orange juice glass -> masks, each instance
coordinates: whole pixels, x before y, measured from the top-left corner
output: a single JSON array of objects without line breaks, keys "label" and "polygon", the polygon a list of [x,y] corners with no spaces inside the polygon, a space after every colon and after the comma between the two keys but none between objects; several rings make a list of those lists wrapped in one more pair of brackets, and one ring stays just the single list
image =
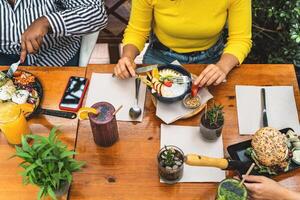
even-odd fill
[{"label": "orange juice glass", "polygon": [[24,135],[28,134],[31,132],[29,128],[28,124],[21,108],[21,107],[16,104],[9,102],[5,103],[0,104],[0,128],[2,132],[6,138],[9,144],[13,145],[17,145],[21,144],[21,139],[23,134]]}]

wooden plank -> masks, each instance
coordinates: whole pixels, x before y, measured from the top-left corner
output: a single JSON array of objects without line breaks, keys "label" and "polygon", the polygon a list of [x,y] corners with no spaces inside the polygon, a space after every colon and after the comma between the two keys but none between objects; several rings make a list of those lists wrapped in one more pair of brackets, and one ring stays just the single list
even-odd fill
[{"label": "wooden plank", "polygon": [[[21,161],[18,159],[12,159],[8,160],[9,157],[15,153],[15,148],[8,145],[3,135],[0,134],[0,186],[0,199],[21,200],[29,200],[36,199],[38,188],[30,185],[26,186],[22,185],[21,175],[18,173],[23,170],[17,166]],[[29,71],[35,75],[42,83],[44,91],[44,98],[42,104],[42,108],[58,109],[58,105],[63,94],[66,85],[70,76],[79,76],[84,77],[85,75],[86,68],[70,67],[63,68],[41,67],[26,67],[21,69]],[[77,119],[73,120],[47,116],[37,116],[29,121],[30,127],[34,134],[47,135],[53,126],[60,126],[59,128],[62,133],[61,136],[62,141],[67,144],[70,149],[75,149],[75,143],[78,123]],[[8,69],[5,67],[0,67],[0,70]]]},{"label": "wooden plank", "polygon": [[[88,121],[81,121],[79,126],[77,144],[78,159],[87,161],[87,166],[83,171],[75,174],[73,183],[71,190],[70,199],[75,200],[83,199],[124,200],[140,199],[155,200],[173,199],[188,200],[197,199],[214,200],[217,186],[217,183],[181,183],[173,185],[160,184],[157,169],[156,156],[159,150],[160,126],[161,122],[155,115],[155,110],[148,93],[146,99],[144,119],[142,123],[134,123],[118,122],[120,139],[116,144],[109,148],[101,148],[96,145],[93,140],[90,126]],[[298,111],[300,111],[300,99],[298,86],[293,65],[242,65],[241,67],[234,69],[228,77],[228,81],[220,86],[208,88],[214,96],[215,101],[224,105],[225,117],[225,122],[223,133],[224,148],[231,144],[249,139],[249,136],[240,136],[238,133],[238,128],[236,104],[235,85],[239,84],[248,85],[292,85],[294,88]],[[277,177],[280,182],[288,188],[300,191],[300,170]],[[87,72],[87,77],[90,78],[92,72],[98,72],[103,73],[112,72],[114,65],[89,65]],[[198,126],[199,122],[199,115],[187,120],[181,120],[173,124],[177,125],[183,125]],[[198,74],[204,69],[205,65],[187,65],[186,68],[194,74]]]}]

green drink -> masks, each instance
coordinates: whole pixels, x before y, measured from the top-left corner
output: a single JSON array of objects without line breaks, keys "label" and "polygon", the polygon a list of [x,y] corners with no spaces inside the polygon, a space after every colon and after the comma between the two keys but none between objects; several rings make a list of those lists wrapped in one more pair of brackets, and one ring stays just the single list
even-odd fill
[{"label": "green drink", "polygon": [[246,187],[243,185],[239,186],[240,182],[239,180],[233,179],[225,179],[220,183],[218,188],[216,200],[247,200],[247,196],[248,196]]}]

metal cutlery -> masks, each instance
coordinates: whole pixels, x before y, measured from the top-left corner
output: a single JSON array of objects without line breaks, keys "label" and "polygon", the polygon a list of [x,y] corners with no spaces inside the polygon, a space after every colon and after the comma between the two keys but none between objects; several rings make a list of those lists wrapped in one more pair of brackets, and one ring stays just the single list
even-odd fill
[{"label": "metal cutlery", "polygon": [[20,64],[21,63],[20,60],[17,62],[12,64],[8,70],[6,75],[8,78],[12,78],[14,73],[17,71],[18,67]]},{"label": "metal cutlery", "polygon": [[261,91],[261,101],[262,117],[261,115],[262,119],[262,127],[267,127],[268,125],[267,111],[266,108],[266,93],[265,88],[262,88]]}]

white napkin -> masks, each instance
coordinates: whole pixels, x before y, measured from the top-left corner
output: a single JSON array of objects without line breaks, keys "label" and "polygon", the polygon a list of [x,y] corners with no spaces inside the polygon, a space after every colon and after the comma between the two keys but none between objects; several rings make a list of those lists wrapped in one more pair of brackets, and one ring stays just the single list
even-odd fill
[{"label": "white napkin", "polygon": [[[167,125],[161,124],[161,139],[160,144],[161,148],[167,145],[174,145],[178,147],[186,154],[194,153],[195,154],[212,157],[219,158],[224,158],[223,145],[223,141],[221,137],[215,141],[208,141],[204,140],[200,134],[200,127],[180,126]],[[225,171],[216,168],[208,167],[201,167],[184,165],[184,171],[182,179],[178,182],[219,182],[225,179]]]},{"label": "white napkin", "polygon": [[250,86],[236,86],[236,90],[238,117],[239,129],[240,135],[250,134],[254,134],[261,126],[261,118],[262,114],[261,105],[261,99],[260,95],[261,91],[261,88],[265,88],[266,94],[266,106],[268,122],[269,126],[279,129],[288,128],[293,128],[296,133],[300,133],[299,119],[292,86],[272,86],[268,87]]},{"label": "white napkin", "polygon": [[[167,124],[173,123],[174,122],[186,115],[193,112],[195,110],[191,109],[185,108],[181,100],[170,104],[163,103],[158,100],[157,101],[156,116],[158,117]],[[201,99],[201,104],[204,104],[213,97],[207,88],[203,88],[197,93],[200,95]]]},{"label": "white napkin", "polygon": [[91,79],[88,93],[87,95],[86,106],[92,106],[94,103],[104,101],[111,103],[116,109],[123,104],[123,108],[117,113],[116,119],[122,121],[137,121],[141,122],[143,118],[146,90],[146,85],[141,83],[139,97],[139,105],[142,110],[142,113],[140,117],[134,120],[130,118],[129,114],[129,110],[135,103],[135,79],[133,78],[125,80],[121,80],[112,77],[112,74],[107,74],[93,73]]}]

